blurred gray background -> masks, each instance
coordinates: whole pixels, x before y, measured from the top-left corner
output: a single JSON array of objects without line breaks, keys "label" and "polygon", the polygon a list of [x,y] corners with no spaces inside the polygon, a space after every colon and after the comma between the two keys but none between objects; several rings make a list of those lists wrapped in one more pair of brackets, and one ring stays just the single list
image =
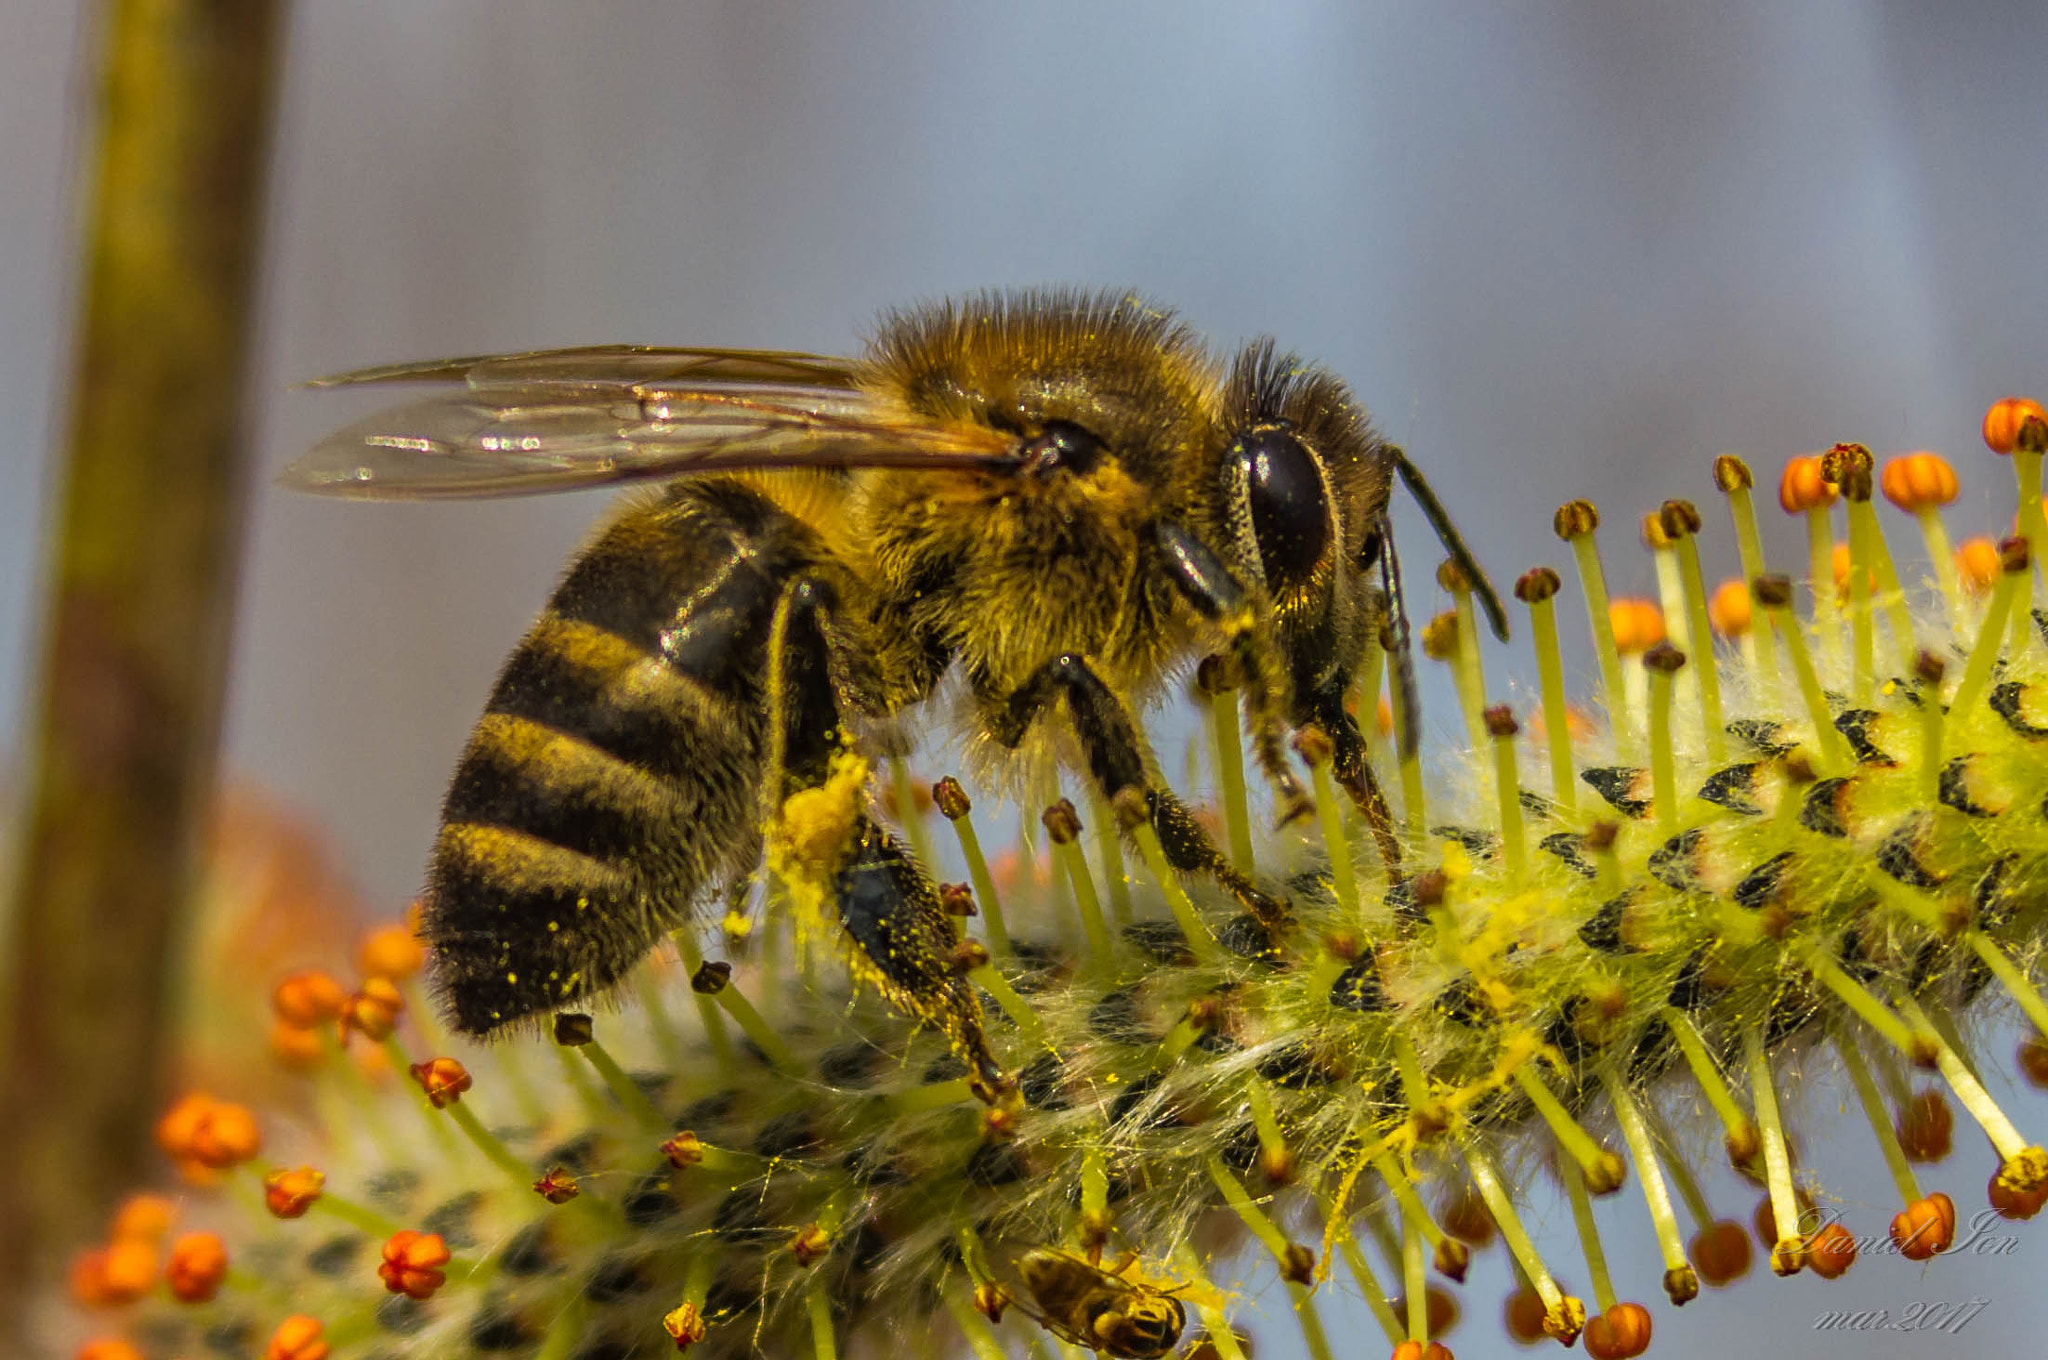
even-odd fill
[{"label": "blurred gray background", "polygon": [[[251,430],[266,474],[356,408],[291,383],[371,361],[604,340],[847,349],[879,308],[961,289],[1052,282],[1132,287],[1173,303],[1222,343],[1262,331],[1339,369],[1432,475],[1498,580],[1565,556],[1548,529],[1557,502],[1587,494],[1609,510],[1608,560],[1621,588],[1650,589],[1649,563],[1629,550],[1635,515],[1676,494],[1708,509],[1710,570],[1734,567],[1707,466],[1717,451],[1743,451],[1771,483],[1783,456],[1843,439],[1950,452],[1967,480],[1958,529],[1993,529],[2010,499],[1975,427],[1992,397],[2048,387],[2048,307],[2039,245],[2048,213],[2039,76],[2048,8],[2022,4],[1805,3],[821,5],[357,0],[299,7],[281,99]],[[367,507],[299,499],[256,487],[227,732],[229,765],[326,826],[368,890],[393,906],[415,890],[443,781],[493,673],[604,500],[590,495],[448,507]],[[0,49],[0,750],[19,768],[69,317],[85,21],[61,0],[8,0]],[[2037,1348],[2048,1237],[2033,1229],[2009,1258],[1866,1262],[1840,1283],[1756,1281],[1657,1317],[1659,1356],[1754,1353],[2003,1355]],[[1960,1337],[1811,1333],[1817,1310],[1989,1297]],[[1890,1194],[1858,1116],[1835,1117],[1834,1084],[1814,1103],[1847,1154],[1828,1182],[1877,1231]],[[1627,1296],[1658,1300],[1641,1202],[1625,1194],[1602,1211]],[[1497,1247],[1466,1288],[1467,1320],[1448,1340],[1466,1358],[1510,1350],[1495,1324],[1504,1271]],[[1982,1145],[1958,1129],[1959,1156],[1930,1183],[1979,1204]],[[1330,1303],[1342,1356],[1383,1353],[1362,1307]],[[1281,1294],[1266,1290],[1263,1360],[1297,1352]],[[1410,546],[1418,607],[1430,611],[1429,549]],[[1567,1216],[1550,1209],[1551,1255],[1572,1260]],[[1745,1218],[1754,1195],[1722,1179],[1716,1196]],[[1768,509],[1782,560],[1799,541]],[[1430,541],[1404,505],[1404,543]]]}]

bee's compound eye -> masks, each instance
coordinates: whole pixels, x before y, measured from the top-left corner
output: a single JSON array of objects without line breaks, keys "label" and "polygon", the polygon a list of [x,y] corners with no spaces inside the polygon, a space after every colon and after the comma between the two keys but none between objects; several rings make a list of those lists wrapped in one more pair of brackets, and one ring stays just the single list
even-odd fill
[{"label": "bee's compound eye", "polygon": [[1316,457],[1291,431],[1277,426],[1254,429],[1239,438],[1233,451],[1245,471],[1254,534],[1267,580],[1292,585],[1307,578],[1324,558],[1331,531],[1323,481]]}]

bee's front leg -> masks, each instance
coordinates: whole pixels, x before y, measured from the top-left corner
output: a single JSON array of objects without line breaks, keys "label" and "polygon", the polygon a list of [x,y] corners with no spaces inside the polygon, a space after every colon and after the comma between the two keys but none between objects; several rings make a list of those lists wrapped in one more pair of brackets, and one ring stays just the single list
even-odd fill
[{"label": "bee's front leg", "polygon": [[1068,652],[1043,663],[1018,688],[1007,694],[982,694],[981,699],[988,731],[998,741],[1011,749],[1020,744],[1034,719],[1063,693],[1091,775],[1104,798],[1112,801],[1127,788],[1143,793],[1166,860],[1175,869],[1209,875],[1263,921],[1277,921],[1286,915],[1286,905],[1266,894],[1229,863],[1187,807],[1169,789],[1149,783],[1135,727],[1123,704],[1081,656]]},{"label": "bee's front leg", "polygon": [[1154,539],[1167,577],[1198,614],[1223,630],[1229,643],[1229,657],[1238,672],[1248,702],[1253,755],[1274,790],[1279,822],[1283,825],[1314,812],[1313,801],[1288,763],[1283,736],[1286,724],[1281,695],[1283,669],[1259,602],[1230,572],[1218,556],[1186,529],[1167,520],[1154,525]]}]

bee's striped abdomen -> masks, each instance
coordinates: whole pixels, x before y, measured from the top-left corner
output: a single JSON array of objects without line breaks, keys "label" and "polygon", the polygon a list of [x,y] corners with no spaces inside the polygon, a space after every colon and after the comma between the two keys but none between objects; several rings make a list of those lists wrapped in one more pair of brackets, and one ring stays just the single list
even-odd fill
[{"label": "bee's striped abdomen", "polygon": [[436,955],[436,980],[460,1029],[478,1034],[613,986],[699,898],[745,870],[757,848],[767,629],[785,580],[804,563],[800,529],[763,497],[729,483],[697,482],[624,513],[579,560],[504,668],[450,786],[431,868],[424,929]]}]

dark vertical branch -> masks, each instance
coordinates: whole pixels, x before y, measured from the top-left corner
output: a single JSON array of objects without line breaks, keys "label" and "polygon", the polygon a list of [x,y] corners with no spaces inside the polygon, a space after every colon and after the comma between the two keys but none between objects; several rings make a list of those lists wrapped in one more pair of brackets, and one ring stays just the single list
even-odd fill
[{"label": "dark vertical branch", "polygon": [[[107,0],[98,30],[103,46],[82,317],[72,375],[61,519],[56,528],[25,856],[13,920],[0,1090],[0,1279],[17,1286],[43,1280],[84,1231],[96,1226],[120,1190],[149,1174],[149,1130],[163,1093],[167,961],[176,958],[210,797],[246,470],[240,423],[279,17],[274,0]],[[18,1321],[25,1310],[0,1306],[0,1317]]]}]

